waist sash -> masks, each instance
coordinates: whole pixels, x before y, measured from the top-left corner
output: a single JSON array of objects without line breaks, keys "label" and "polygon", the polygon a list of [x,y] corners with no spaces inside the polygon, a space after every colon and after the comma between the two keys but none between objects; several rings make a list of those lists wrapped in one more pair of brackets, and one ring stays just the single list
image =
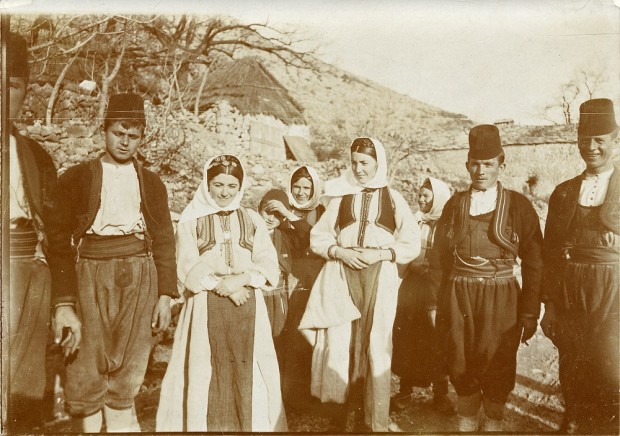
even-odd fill
[{"label": "waist sash", "polygon": [[17,258],[34,257],[38,241],[38,237],[32,221],[27,221],[27,222],[10,229],[10,258]]},{"label": "waist sash", "polygon": [[148,249],[145,239],[141,239],[135,234],[128,234],[130,235],[109,236],[91,235],[87,235],[82,239],[78,248],[79,257],[91,259],[101,259],[120,258],[141,255],[148,255]]},{"label": "waist sash", "polygon": [[513,270],[515,263],[514,259],[492,259],[476,258],[464,260],[457,255],[454,256],[454,262],[452,270],[452,274],[466,277],[485,278],[507,278],[514,277],[514,273]]},{"label": "waist sash", "polygon": [[612,247],[573,246],[564,248],[564,253],[567,260],[574,263],[597,264],[618,264],[620,261],[620,253]]}]

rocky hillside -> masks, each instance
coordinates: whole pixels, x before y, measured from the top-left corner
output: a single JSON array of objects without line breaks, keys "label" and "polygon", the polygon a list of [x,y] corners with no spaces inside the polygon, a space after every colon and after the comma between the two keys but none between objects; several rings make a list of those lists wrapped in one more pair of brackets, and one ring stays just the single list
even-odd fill
[{"label": "rocky hillside", "polygon": [[[327,64],[319,63],[316,71],[291,68],[266,59],[265,63],[274,76],[284,85],[304,109],[304,116],[311,132],[311,144],[321,162],[306,162],[318,167],[324,177],[334,177],[341,170],[348,145],[354,136],[365,135],[376,137],[382,141],[396,163],[417,147],[447,147],[454,143],[471,123],[465,116],[446,112]],[[250,155],[237,147],[231,150],[229,140],[224,141],[210,126],[209,114],[194,115],[182,109],[167,110],[166,105],[156,105],[148,102],[146,106],[149,123],[141,156],[144,164],[161,173],[169,188],[173,210],[179,212],[190,199],[201,178],[203,163],[213,154],[225,151],[240,154],[251,168],[247,204],[255,204],[262,193],[273,186],[286,186],[289,172],[299,163],[288,161],[281,162],[269,160],[257,155]],[[76,82],[68,81],[60,91],[55,107],[54,125],[45,126],[47,103],[52,90],[52,84],[33,79],[20,122],[21,131],[32,136],[47,147],[61,170],[98,154],[103,146],[103,139],[94,120],[98,101],[97,96],[80,90]],[[411,177],[413,171],[418,176],[432,171],[432,162],[429,158],[414,154],[406,167],[407,179],[396,175],[396,183],[412,201],[420,177]]]}]

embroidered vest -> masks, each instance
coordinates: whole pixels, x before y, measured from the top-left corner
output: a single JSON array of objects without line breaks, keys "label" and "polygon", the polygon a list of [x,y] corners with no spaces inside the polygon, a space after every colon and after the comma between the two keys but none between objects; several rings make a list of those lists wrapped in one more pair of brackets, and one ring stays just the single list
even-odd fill
[{"label": "embroidered vest", "polygon": [[[387,186],[382,188],[378,189],[379,198],[378,201],[379,207],[375,223],[376,225],[393,234],[396,229],[395,213],[392,199]],[[355,194],[348,194],[343,196],[342,200],[340,204],[337,222],[338,228],[342,229],[356,222],[354,210],[354,202]]]},{"label": "embroidered vest", "polygon": [[[215,245],[214,216],[213,214],[201,217],[197,221],[196,227],[198,244],[198,250],[200,255],[209,250]],[[235,211],[238,217],[240,229],[239,245],[251,251],[253,250],[253,241],[256,227],[249,214],[245,208],[241,207]]]},{"label": "embroidered vest", "polygon": [[[498,190],[497,205],[490,223],[490,233],[493,241],[503,249],[517,256],[519,248],[519,239],[515,229],[521,228],[520,219],[520,215],[516,213],[511,213],[511,196],[510,192],[504,189],[502,185],[498,182]],[[448,230],[447,236],[450,241],[450,252],[461,242],[469,226],[469,221],[470,195],[468,190],[463,192],[459,192],[454,195],[455,206],[450,221],[450,226]]]}]

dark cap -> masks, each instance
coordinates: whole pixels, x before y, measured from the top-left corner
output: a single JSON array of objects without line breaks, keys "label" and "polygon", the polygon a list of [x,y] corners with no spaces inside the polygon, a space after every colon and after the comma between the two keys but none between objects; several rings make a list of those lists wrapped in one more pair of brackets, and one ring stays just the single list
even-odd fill
[{"label": "dark cap", "polygon": [[118,120],[135,120],[146,124],[144,110],[144,103],[142,97],[136,94],[130,93],[126,93],[122,94],[117,94],[110,97],[106,112],[105,119],[109,121]]},{"label": "dark cap", "polygon": [[8,45],[8,57],[7,64],[8,70],[7,72],[9,77],[18,77],[23,78],[28,82],[29,76],[28,51],[28,44],[22,36],[10,31]]},{"label": "dark cap", "polygon": [[483,124],[473,127],[469,133],[469,150],[468,157],[477,160],[489,160],[497,157],[504,152],[503,151],[501,144],[499,129],[494,125]]},{"label": "dark cap", "polygon": [[613,104],[611,100],[603,98],[592,99],[585,102],[580,105],[580,116],[578,130],[578,135],[585,136],[594,136],[605,135],[611,133],[618,128],[615,118]]}]

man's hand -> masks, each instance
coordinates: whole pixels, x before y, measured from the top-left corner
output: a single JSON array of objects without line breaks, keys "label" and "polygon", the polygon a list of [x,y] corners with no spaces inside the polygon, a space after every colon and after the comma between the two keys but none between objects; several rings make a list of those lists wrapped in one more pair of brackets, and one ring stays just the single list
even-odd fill
[{"label": "man's hand", "polygon": [[519,321],[520,328],[522,332],[521,339],[521,343],[526,343],[527,346],[526,341],[530,339],[535,333],[537,328],[537,319],[530,317],[521,317]]},{"label": "man's hand", "polygon": [[[82,325],[75,312],[73,306],[67,306],[60,306],[56,308],[53,320],[53,329],[56,344],[60,344],[63,350],[63,356],[66,358],[78,350],[81,342],[82,334]],[[63,330],[66,332],[65,337],[63,337]]]},{"label": "man's hand", "polygon": [[554,303],[549,302],[545,304],[545,314],[541,322],[541,327],[545,336],[546,336],[553,341],[555,339],[557,332],[557,318],[556,311]]},{"label": "man's hand", "polygon": [[246,273],[242,273],[240,274],[236,274],[224,276],[221,281],[217,284],[213,290],[215,293],[223,297],[227,297],[236,292],[244,288],[244,286],[249,285],[249,279]]},{"label": "man's hand", "polygon": [[361,270],[366,268],[370,265],[363,259],[363,254],[354,249],[351,249],[339,247],[334,250],[334,255],[337,259],[341,260],[344,264],[352,269],[357,270]]},{"label": "man's hand", "polygon": [[159,296],[159,298],[152,315],[152,322],[151,324],[153,333],[157,334],[158,333],[166,330],[170,324],[171,318],[171,309],[170,305],[171,297],[166,295]]}]

